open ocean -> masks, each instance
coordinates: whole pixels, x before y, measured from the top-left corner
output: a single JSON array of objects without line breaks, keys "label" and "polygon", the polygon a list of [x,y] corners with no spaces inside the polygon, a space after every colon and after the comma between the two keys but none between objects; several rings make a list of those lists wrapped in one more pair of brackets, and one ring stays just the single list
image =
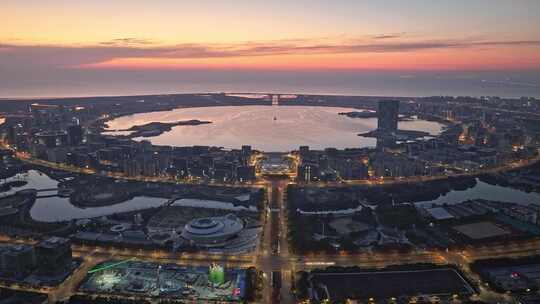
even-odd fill
[{"label": "open ocean", "polygon": [[218,92],[245,92],[290,93],[377,96],[405,96],[409,97],[442,95],[463,96],[540,97],[540,71],[500,72],[432,72],[346,71],[230,71],[223,70],[141,71],[116,71],[82,70],[73,70],[51,71],[46,78],[26,72],[11,73],[5,81],[0,82],[0,98],[92,96]]}]

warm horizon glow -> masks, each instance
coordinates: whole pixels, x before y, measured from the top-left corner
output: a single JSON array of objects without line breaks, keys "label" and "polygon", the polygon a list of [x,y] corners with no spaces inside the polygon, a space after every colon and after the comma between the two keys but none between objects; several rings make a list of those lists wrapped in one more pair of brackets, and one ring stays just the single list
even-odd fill
[{"label": "warm horizon glow", "polygon": [[486,70],[534,70],[540,61],[540,52],[532,54],[528,57],[516,58],[512,49],[505,53],[500,52],[471,50],[467,52],[461,51],[457,54],[452,54],[452,51],[441,51],[406,53],[395,53],[343,54],[305,55],[242,56],[238,57],[181,59],[171,58],[118,58],[94,64],[83,65],[77,68],[102,69],[165,70],[188,69],[217,69],[276,70],[380,70],[428,71],[455,70],[467,71]]},{"label": "warm horizon glow", "polygon": [[[78,94],[80,90],[95,92],[128,92],[141,83],[143,78],[121,73],[125,71],[140,71],[152,76],[153,81],[142,91],[176,90],[177,84],[190,80],[190,71],[205,71],[206,75],[198,80],[211,79],[210,84],[222,81],[219,89],[232,87],[227,78],[218,71],[237,71],[245,76],[235,78],[238,84],[245,83],[242,79],[252,79],[251,73],[273,73],[277,71],[294,74],[319,70],[322,74],[309,76],[334,80],[336,88],[343,84],[352,87],[352,79],[334,78],[336,72],[353,73],[394,71],[399,75],[414,71],[467,72],[475,71],[500,72],[494,81],[507,81],[509,71],[528,74],[510,82],[540,85],[530,74],[540,72],[540,0],[466,0],[444,1],[420,0],[389,0],[373,1],[339,0],[334,1],[318,0],[277,1],[247,0],[224,1],[202,0],[193,1],[157,0],[76,1],[62,0],[39,1],[4,0],[0,12],[0,91],[10,96],[32,94],[42,95],[41,90],[58,91],[51,86],[62,86]],[[165,86],[163,78],[171,83]]]},{"label": "warm horizon glow", "polygon": [[[517,3],[501,0],[456,1],[452,3],[436,3],[424,0],[416,0],[404,4],[399,1],[383,1],[374,3],[346,0],[331,2],[319,0],[286,3],[240,0],[233,3],[203,0],[198,2],[160,0],[151,2],[143,1],[103,1],[79,2],[55,0],[45,5],[38,1],[22,1],[7,0],[0,14],[0,56],[20,58],[22,64],[27,55],[34,64],[55,68],[148,69],[218,68],[259,69],[313,69],[450,70],[523,70],[540,69],[540,39],[538,18],[534,18],[540,7],[537,1],[521,0]],[[64,52],[69,58],[54,58],[58,52]]]}]

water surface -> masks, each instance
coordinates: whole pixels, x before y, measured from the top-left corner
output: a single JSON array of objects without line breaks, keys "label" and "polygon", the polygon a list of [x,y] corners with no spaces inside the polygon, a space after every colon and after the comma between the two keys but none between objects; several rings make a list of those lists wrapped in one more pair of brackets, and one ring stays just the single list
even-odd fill
[{"label": "water surface", "polygon": [[[177,126],[170,131],[155,137],[145,138],[157,145],[188,146],[198,145],[219,146],[227,148],[239,148],[243,145],[251,145],[253,148],[268,152],[284,152],[298,149],[299,146],[306,145],[313,149],[323,149],[329,147],[342,148],[351,148],[374,147],[377,141],[372,138],[364,138],[356,135],[377,129],[377,118],[351,118],[337,114],[343,112],[358,111],[358,109],[335,107],[289,106],[262,106],[232,106],[176,109],[171,111],[144,113],[121,117],[108,122],[109,129],[114,130],[128,129],[133,126],[146,124],[152,122],[171,122],[194,119],[212,121],[211,124],[192,126]],[[399,129],[426,131],[433,135],[439,134],[443,127],[440,123],[421,120],[399,122]]]},{"label": "water surface", "polygon": [[117,213],[140,210],[156,207],[158,207],[166,203],[167,199],[141,196],[124,202],[108,206],[100,207],[79,208],[71,204],[68,198],[53,197],[37,199],[30,211],[32,219],[43,222],[52,222],[65,221],[75,219],[84,219],[110,215]]},{"label": "water surface", "polygon": [[429,201],[417,202],[418,205],[426,206],[448,204],[456,204],[467,200],[480,199],[505,202],[514,203],[523,205],[534,204],[540,205],[540,194],[536,193],[527,193],[527,192],[511,188],[488,184],[477,179],[477,183],[474,187],[461,191],[457,190],[453,190],[446,194],[441,196],[434,200]]},{"label": "water surface", "polygon": [[[164,198],[157,198],[140,196],[123,202],[108,206],[80,208],[71,204],[69,198],[57,197],[38,198],[30,210],[30,215],[35,221],[50,222],[54,222],[97,217],[118,213],[146,209],[163,205],[168,200]],[[18,174],[7,181],[18,180],[23,180],[28,183],[21,187],[16,187],[7,192],[0,193],[0,197],[12,194],[19,190],[28,189],[34,189],[38,190],[45,189],[54,189],[58,187],[58,181],[39,171],[33,170],[26,171],[28,172]],[[58,191],[46,191],[44,192],[39,192],[39,196],[56,195]]]}]

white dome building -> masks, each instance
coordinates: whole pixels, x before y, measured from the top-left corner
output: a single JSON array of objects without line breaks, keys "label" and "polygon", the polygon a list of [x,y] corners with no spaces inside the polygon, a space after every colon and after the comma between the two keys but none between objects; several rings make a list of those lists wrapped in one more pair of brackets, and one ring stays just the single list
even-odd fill
[{"label": "white dome building", "polygon": [[235,237],[243,230],[244,226],[243,221],[233,214],[228,214],[228,215],[220,217],[203,218],[195,219],[189,222],[184,228],[181,235],[183,238],[201,247],[220,247],[225,245],[227,241]]}]

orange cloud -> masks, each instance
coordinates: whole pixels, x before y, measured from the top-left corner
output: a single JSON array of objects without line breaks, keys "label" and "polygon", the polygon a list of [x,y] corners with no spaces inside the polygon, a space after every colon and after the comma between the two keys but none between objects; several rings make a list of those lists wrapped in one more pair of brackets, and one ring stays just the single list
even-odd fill
[{"label": "orange cloud", "polygon": [[167,46],[157,45],[150,40],[131,38],[121,38],[90,46],[34,45],[0,45],[0,65],[7,67],[40,66],[48,68],[115,69],[277,69],[281,70],[296,69],[336,69],[347,70],[351,69],[406,70],[479,70],[540,69],[540,40],[488,41],[468,39],[462,40],[412,40],[400,35],[395,34],[345,41],[324,39],[316,40],[303,39],[263,42],[249,42],[229,44],[182,44]]},{"label": "orange cloud", "polygon": [[[317,54],[295,55],[291,54],[258,56],[247,56],[200,58],[152,58],[140,57],[118,58],[84,66],[85,68],[102,69],[202,69],[254,69],[277,70],[326,69],[353,70],[487,70],[516,69],[540,69],[540,53],[519,51],[515,49],[510,49],[506,51],[496,50],[466,49],[451,49],[449,50],[437,50],[406,52],[347,54]],[[518,52],[522,56],[515,56]]]}]

